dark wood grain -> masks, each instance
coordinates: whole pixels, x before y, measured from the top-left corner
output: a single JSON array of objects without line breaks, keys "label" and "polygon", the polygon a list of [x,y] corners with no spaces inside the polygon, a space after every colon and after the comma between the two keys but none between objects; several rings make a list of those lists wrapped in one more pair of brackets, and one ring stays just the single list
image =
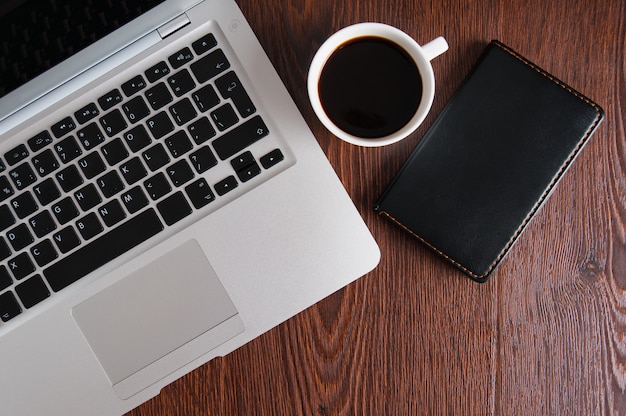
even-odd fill
[{"label": "dark wood grain", "polygon": [[[404,415],[426,414],[505,415],[513,414],[626,415],[626,3],[620,0],[448,0],[436,1],[414,0],[386,1],[238,0],[241,7],[332,164],[381,247],[382,263],[371,273],[222,359],[214,360],[164,389],[159,396],[130,413],[135,416],[174,415]],[[492,278],[483,285],[473,283],[391,224],[374,215],[372,205],[466,75],[488,41],[497,38],[599,103],[605,109],[606,119]],[[431,114],[414,135],[394,145],[376,149],[357,148],[332,137],[314,116],[306,96],[305,81],[309,63],[321,42],[339,28],[359,21],[379,21],[398,26],[423,44],[441,34],[448,40],[451,49],[433,62],[438,87]]]}]

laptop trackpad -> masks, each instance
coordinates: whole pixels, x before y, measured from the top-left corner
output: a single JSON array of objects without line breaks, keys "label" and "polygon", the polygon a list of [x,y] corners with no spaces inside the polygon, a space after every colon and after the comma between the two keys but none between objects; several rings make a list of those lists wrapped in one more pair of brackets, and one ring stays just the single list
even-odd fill
[{"label": "laptop trackpad", "polygon": [[197,242],[191,240],[73,308],[72,314],[111,382],[122,399],[126,399],[243,331],[243,325],[236,309]]}]

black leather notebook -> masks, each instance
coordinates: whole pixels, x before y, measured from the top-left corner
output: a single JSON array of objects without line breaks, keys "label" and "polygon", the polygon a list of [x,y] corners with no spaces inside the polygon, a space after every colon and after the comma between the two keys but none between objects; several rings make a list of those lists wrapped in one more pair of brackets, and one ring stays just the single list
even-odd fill
[{"label": "black leather notebook", "polygon": [[375,208],[380,214],[396,223],[477,281],[484,282],[505,256],[604,117],[603,110],[592,101],[527,60],[498,41],[492,41],[466,79],[412,153],[408,160],[378,201]]}]

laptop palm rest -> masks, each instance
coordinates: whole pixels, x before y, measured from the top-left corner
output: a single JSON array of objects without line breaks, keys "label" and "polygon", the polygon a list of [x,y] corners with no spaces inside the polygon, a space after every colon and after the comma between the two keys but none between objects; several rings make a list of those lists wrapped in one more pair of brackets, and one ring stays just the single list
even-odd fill
[{"label": "laptop palm rest", "polygon": [[156,260],[73,308],[72,314],[79,327],[119,396],[125,400],[198,357],[193,352],[204,353],[228,340],[244,330],[244,326],[235,307],[197,242],[190,240]]}]

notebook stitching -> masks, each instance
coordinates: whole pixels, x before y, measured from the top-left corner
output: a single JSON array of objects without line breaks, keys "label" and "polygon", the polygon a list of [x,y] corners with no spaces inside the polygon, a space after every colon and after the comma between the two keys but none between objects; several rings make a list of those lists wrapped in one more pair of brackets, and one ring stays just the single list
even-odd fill
[{"label": "notebook stitching", "polygon": [[504,44],[498,41],[494,41],[492,42],[502,49],[537,72],[572,94],[586,103],[592,106],[596,111],[598,113],[595,121],[588,131],[593,129],[597,124],[599,120],[601,111],[600,107],[594,102],[557,78],[528,60]]},{"label": "notebook stitching", "polygon": [[472,276],[477,278],[481,278],[487,275],[489,271],[483,275],[479,275],[473,272],[469,269],[460,263],[449,256],[432,244],[417,234],[389,213],[386,211],[381,211],[378,215],[384,215],[394,222],[407,232],[435,251],[440,255],[464,271]]},{"label": "notebook stitching", "polygon": [[587,130],[585,134],[569,157],[561,167],[531,210],[504,247],[496,259],[490,265],[486,272],[480,275],[472,271],[462,264],[455,260],[414,232],[386,211],[381,211],[380,214],[386,216],[416,238],[471,276],[479,279],[489,275],[506,254],[517,239],[522,231],[535,214],[564,172],[569,166],[600,122],[602,113],[600,107],[588,98],[537,66],[505,45],[498,41],[491,42],[496,45],[501,49],[554,83],[569,92],[595,109],[596,113],[596,117],[594,121]]},{"label": "notebook stitching", "polygon": [[598,125],[601,119],[601,110],[598,105],[583,95],[544,70],[540,68],[502,43],[496,41],[495,43],[503,50],[508,53],[557,85],[569,92],[589,105],[596,110],[596,117],[594,121],[587,130],[585,134],[576,147],[554,177],[525,219],[520,225],[500,254],[493,262],[488,270],[483,276],[489,274],[493,269],[501,260],[519,236],[522,231],[537,211],[570,164],[578,154],[580,150],[588,140],[591,134]]}]

